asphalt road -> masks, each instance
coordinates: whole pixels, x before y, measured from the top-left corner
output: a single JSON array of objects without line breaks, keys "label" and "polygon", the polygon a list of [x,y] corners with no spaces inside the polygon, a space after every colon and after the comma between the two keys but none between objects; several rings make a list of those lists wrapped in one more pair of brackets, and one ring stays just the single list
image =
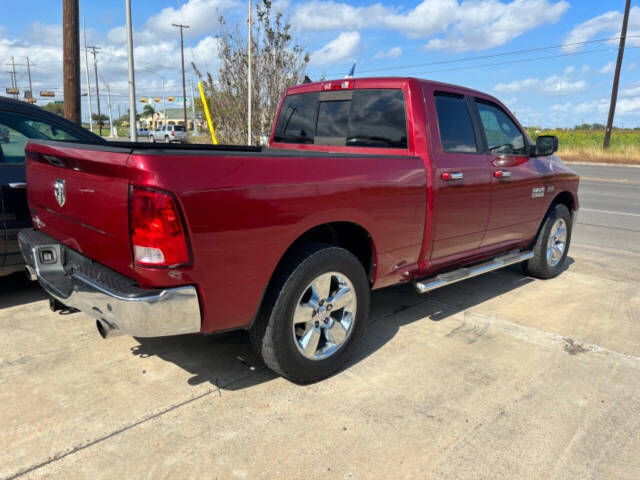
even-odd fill
[{"label": "asphalt road", "polygon": [[580,201],[580,211],[574,237],[579,243],[610,248],[618,248],[627,251],[640,253],[640,168],[636,167],[580,165],[571,166],[581,177],[579,193]]},{"label": "asphalt road", "polygon": [[566,270],[558,278],[544,282],[525,277],[517,265],[419,296],[407,285],[373,292],[371,316],[355,357],[341,373],[314,385],[300,387],[272,374],[253,356],[244,333],[150,339],[119,337],[104,342],[97,334],[93,322],[83,314],[61,315],[51,313],[40,289],[16,276],[0,280],[0,478],[312,478],[567,479],[582,478],[637,479],[640,468],[640,278],[638,184],[640,169],[574,166],[582,176],[580,220],[574,234]]}]

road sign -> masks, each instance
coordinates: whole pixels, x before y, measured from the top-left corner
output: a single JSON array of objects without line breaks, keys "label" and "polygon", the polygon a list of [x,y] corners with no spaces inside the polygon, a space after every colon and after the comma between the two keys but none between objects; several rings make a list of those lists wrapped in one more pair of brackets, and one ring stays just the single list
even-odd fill
[{"label": "road sign", "polygon": [[54,104],[64,104],[64,101],[62,100],[56,100],[55,99]]},{"label": "road sign", "polygon": [[41,97],[55,97],[55,92],[51,91],[41,91],[40,94]]},{"label": "road sign", "polygon": [[6,88],[6,92],[7,94],[18,95],[19,93],[19,89],[15,88]]}]

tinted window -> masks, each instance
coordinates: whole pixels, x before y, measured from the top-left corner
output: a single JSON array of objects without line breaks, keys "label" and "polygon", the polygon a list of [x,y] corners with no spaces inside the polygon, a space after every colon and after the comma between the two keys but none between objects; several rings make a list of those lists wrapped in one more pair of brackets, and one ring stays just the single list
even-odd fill
[{"label": "tinted window", "polygon": [[342,101],[324,101],[319,103],[316,135],[314,140],[314,144],[345,145],[346,141],[349,118],[349,114],[351,106],[351,100],[344,100]]},{"label": "tinted window", "polygon": [[281,108],[274,136],[275,142],[296,143],[313,143],[315,134],[318,109],[318,93],[309,93],[307,94],[290,95],[286,97]]},{"label": "tinted window", "polygon": [[503,110],[493,105],[482,102],[477,102],[477,105],[480,117],[485,133],[489,150],[493,153],[500,154],[525,154],[527,150],[523,134]]},{"label": "tinted window", "polygon": [[176,131],[185,131],[185,127],[183,126],[175,126],[174,129]]},{"label": "tinted window", "polygon": [[443,150],[449,152],[477,152],[477,145],[470,114],[464,98],[456,96],[437,94],[435,98],[439,129],[441,142]]},{"label": "tinted window", "polygon": [[29,139],[41,139],[67,141],[73,141],[81,139],[56,125],[48,122],[19,114],[4,112],[0,112],[0,164],[5,163],[24,163],[25,157],[24,147]]},{"label": "tinted window", "polygon": [[401,90],[357,90],[353,93],[347,138],[347,145],[352,146],[386,147],[397,148],[407,148],[407,133],[404,94]]}]

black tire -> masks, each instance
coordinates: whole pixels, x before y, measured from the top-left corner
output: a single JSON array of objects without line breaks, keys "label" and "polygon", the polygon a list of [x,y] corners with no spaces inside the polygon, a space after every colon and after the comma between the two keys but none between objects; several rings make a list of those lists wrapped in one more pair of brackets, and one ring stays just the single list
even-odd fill
[{"label": "black tire", "polygon": [[[288,256],[275,274],[265,296],[262,307],[250,331],[251,342],[257,354],[271,370],[292,381],[301,384],[316,382],[333,374],[347,362],[363,332],[368,315],[370,298],[369,283],[364,268],[357,258],[345,249],[324,244],[311,244],[303,247]],[[355,294],[356,312],[347,337],[338,349],[331,355],[326,358],[315,360],[305,357],[298,349],[293,331],[293,314],[300,298],[313,280],[328,272],[337,272],[351,282]]]},{"label": "black tire", "polygon": [[152,134],[149,138],[150,138],[150,143],[155,143],[155,138]]},{"label": "black tire", "polygon": [[[533,248],[534,257],[523,263],[524,272],[531,276],[542,279],[547,279],[554,278],[562,272],[569,249],[571,239],[572,227],[572,216],[568,208],[562,204],[556,204],[551,207],[546,215],[535,242]],[[554,225],[558,220],[563,220],[566,227],[566,238],[562,255],[554,265],[547,252],[550,236]]]},{"label": "black tire", "polygon": [[169,136],[165,136],[165,143],[171,143]]}]

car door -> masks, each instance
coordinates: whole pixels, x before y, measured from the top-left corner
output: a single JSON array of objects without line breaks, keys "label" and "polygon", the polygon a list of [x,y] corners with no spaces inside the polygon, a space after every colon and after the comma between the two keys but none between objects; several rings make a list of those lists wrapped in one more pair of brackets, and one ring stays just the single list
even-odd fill
[{"label": "car door", "polygon": [[461,255],[480,247],[488,223],[491,198],[491,172],[484,150],[483,140],[478,131],[478,127],[472,120],[472,113],[470,101],[462,95],[446,92],[434,92],[433,99],[439,135],[433,140],[436,144],[430,153],[434,172],[433,238],[432,242],[431,259],[434,263],[446,262],[452,256]]},{"label": "car door", "polygon": [[0,252],[4,252],[3,266],[8,267],[22,263],[22,259],[17,242],[17,234],[20,230],[32,226],[27,202],[25,174],[25,146],[29,139],[45,139],[69,141],[79,140],[79,137],[47,120],[32,116],[12,112],[0,111],[0,127],[4,127],[9,130],[9,141],[1,143],[2,153],[0,160],[0,194],[2,198],[2,222],[3,238]]},{"label": "car door", "polygon": [[544,205],[543,199],[545,186],[542,176],[544,169],[537,158],[530,156],[530,148],[526,136],[510,115],[500,106],[487,100],[476,98],[474,102],[487,146],[487,160],[490,164],[492,176],[492,195],[491,208],[487,230],[482,242],[483,246],[523,242],[533,238],[539,225]]}]

